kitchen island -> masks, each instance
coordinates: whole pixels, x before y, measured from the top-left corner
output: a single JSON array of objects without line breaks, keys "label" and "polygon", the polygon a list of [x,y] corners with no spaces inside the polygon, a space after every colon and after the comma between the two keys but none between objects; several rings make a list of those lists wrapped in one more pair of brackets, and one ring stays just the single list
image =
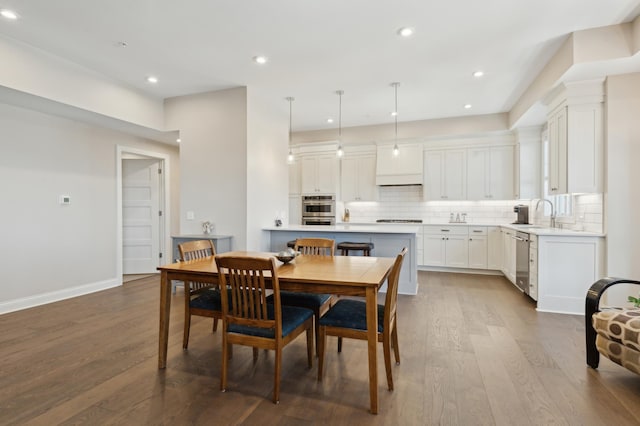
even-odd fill
[{"label": "kitchen island", "polygon": [[[341,242],[369,242],[374,244],[374,248],[370,255],[377,257],[394,257],[399,254],[403,247],[407,247],[409,252],[405,257],[399,280],[399,293],[413,295],[417,294],[417,260],[416,237],[420,230],[419,226],[377,225],[360,225],[343,224],[331,226],[323,226],[297,225],[263,228],[263,245],[269,250],[275,252],[287,249],[287,242],[299,238],[329,238],[335,240],[336,245]],[[386,284],[380,290],[386,292]]]}]

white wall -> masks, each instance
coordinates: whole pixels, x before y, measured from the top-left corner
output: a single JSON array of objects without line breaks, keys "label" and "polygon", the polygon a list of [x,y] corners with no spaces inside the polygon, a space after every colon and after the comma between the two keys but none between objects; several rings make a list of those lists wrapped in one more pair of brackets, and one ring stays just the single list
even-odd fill
[{"label": "white wall", "polygon": [[607,275],[640,280],[640,229],[638,223],[640,208],[640,189],[637,184],[640,180],[640,73],[607,77],[606,85],[606,160],[605,223],[607,235]]},{"label": "white wall", "polygon": [[[180,185],[180,233],[185,234],[202,233],[202,221],[212,221],[215,226],[215,234],[233,235],[233,249],[246,249],[247,238],[247,92],[245,87],[165,99],[166,125],[180,130],[181,141],[180,148],[181,180]],[[189,210],[195,213],[195,220],[187,220],[186,215]]]},{"label": "white wall", "polygon": [[247,249],[252,250],[269,250],[268,241],[262,241],[262,235],[261,228],[265,226],[273,226],[276,216],[288,215],[288,165],[286,161],[288,150],[288,117],[274,111],[256,89],[248,89],[247,125],[248,146],[247,153]]},{"label": "white wall", "polygon": [[[74,296],[121,284],[121,277],[116,276],[116,144],[169,154],[173,178],[172,187],[176,186],[179,168],[177,149],[114,131],[0,103],[0,127],[2,134],[0,141],[0,197],[2,204],[0,211],[0,267],[3,272],[3,283],[0,295],[0,313]],[[71,196],[71,205],[63,206],[58,203],[58,197],[63,194]],[[172,205],[171,217],[176,218],[177,196]]]},{"label": "white wall", "polygon": [[0,36],[0,56],[2,64],[0,68],[0,85],[93,112],[159,130],[164,130],[163,104],[161,99],[150,97],[86,68],[35,48]]}]

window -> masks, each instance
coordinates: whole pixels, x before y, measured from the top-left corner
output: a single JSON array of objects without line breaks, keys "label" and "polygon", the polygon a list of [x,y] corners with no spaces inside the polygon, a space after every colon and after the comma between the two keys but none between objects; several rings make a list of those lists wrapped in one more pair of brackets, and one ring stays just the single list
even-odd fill
[{"label": "window", "polygon": [[[554,205],[556,213],[556,217],[572,217],[572,198],[570,194],[553,195],[549,194],[549,143],[546,129],[542,134],[543,142],[543,198],[549,199]],[[551,208],[548,203],[544,203],[544,216],[551,216]]]}]

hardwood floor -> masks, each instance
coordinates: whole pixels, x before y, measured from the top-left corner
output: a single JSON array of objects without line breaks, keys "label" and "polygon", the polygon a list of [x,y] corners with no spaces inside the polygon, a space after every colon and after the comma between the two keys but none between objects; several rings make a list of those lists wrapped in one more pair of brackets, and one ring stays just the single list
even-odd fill
[{"label": "hardwood floor", "polygon": [[301,338],[284,349],[280,405],[271,403],[274,353],[261,351],[257,363],[253,365],[251,348],[234,347],[227,393],[220,393],[221,335],[211,333],[211,319],[193,317],[189,350],[182,352],[182,290],[173,296],[167,370],[157,370],[159,278],[155,276],[132,282],[122,287],[19,312],[0,316],[0,424],[42,425],[65,424],[135,425],[156,424],[239,424],[436,425],[526,425],[531,424],[640,425],[640,377],[604,359],[596,372],[585,365],[583,317],[535,312],[534,304],[502,277],[419,272],[419,295],[399,296],[398,311],[401,365],[393,367],[395,391],[387,392],[381,346],[379,344],[379,415],[369,415],[366,342],[345,339],[342,354],[336,352],[336,338],[329,338],[323,383],[316,382],[317,358],[312,369],[307,369],[305,339]]}]

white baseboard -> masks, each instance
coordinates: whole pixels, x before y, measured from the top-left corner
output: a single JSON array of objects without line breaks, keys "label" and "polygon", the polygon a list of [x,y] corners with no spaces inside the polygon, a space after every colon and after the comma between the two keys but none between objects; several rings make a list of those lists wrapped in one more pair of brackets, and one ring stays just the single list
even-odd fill
[{"label": "white baseboard", "polygon": [[97,282],[50,292],[12,300],[0,302],[0,314],[4,314],[50,303],[75,297],[115,287],[122,285],[122,280],[117,278],[113,278],[106,280]]}]

